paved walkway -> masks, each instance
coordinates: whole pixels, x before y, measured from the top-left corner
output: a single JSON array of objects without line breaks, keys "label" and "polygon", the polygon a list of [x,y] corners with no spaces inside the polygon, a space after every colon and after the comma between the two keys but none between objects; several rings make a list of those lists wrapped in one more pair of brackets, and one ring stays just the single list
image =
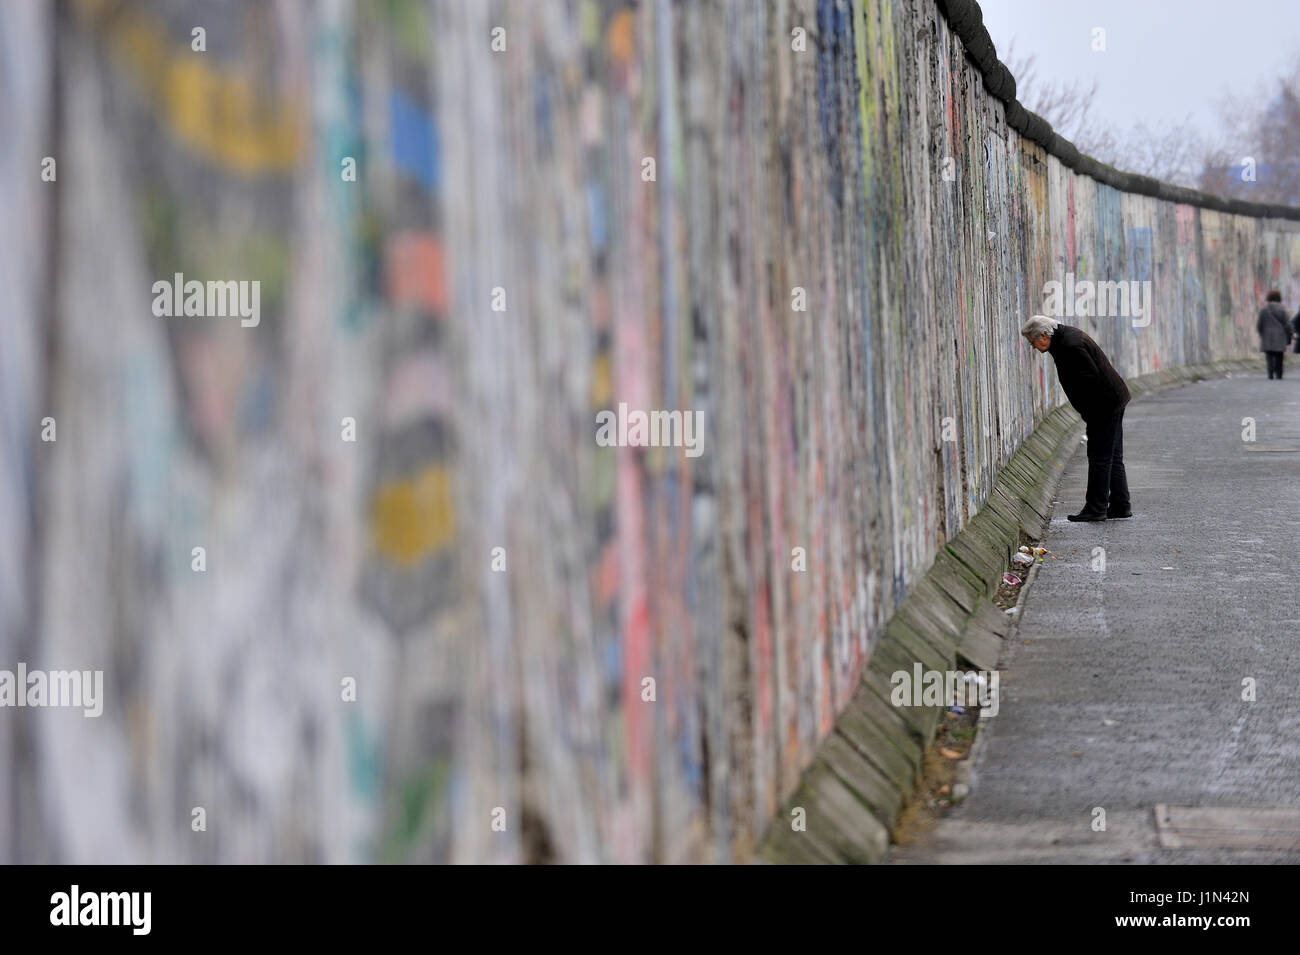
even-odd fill
[{"label": "paved walkway", "polygon": [[[1064,519],[1083,504],[1087,461],[1082,443],[1064,474],[1045,545],[1060,558],[1045,561],[1022,603],[1020,627],[1004,650],[1000,715],[985,721],[974,758],[971,795],[921,843],[892,852],[893,862],[1298,862],[1300,851],[1162,848],[1152,810],[1156,805],[1300,808],[1300,373],[1278,382],[1260,375],[1196,383],[1131,403],[1125,417],[1125,454],[1135,516],[1129,520],[1074,525]],[[1245,678],[1255,680],[1257,702],[1241,701]],[[1255,443],[1243,442],[1243,417],[1255,420]],[[1091,828],[1097,806],[1106,810],[1106,832]],[[1105,569],[1091,568],[1095,546],[1105,548]]]}]

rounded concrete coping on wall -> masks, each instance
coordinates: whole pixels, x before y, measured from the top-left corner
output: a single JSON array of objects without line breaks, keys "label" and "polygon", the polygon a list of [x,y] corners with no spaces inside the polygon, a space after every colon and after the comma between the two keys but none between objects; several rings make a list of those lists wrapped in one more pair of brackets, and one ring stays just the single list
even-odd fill
[{"label": "rounded concrete coping on wall", "polygon": [[1057,134],[1046,119],[1026,109],[1016,98],[1016,82],[1008,68],[998,59],[993,41],[983,23],[981,9],[975,0],[935,0],[952,31],[961,41],[967,56],[981,73],[985,87],[991,95],[1005,105],[1007,124],[1024,137],[1038,144],[1073,171],[1123,191],[1233,214],[1300,221],[1300,208],[1278,204],[1257,203],[1223,197],[1168,183],[1146,176],[1124,172],[1081,153],[1073,143]]}]

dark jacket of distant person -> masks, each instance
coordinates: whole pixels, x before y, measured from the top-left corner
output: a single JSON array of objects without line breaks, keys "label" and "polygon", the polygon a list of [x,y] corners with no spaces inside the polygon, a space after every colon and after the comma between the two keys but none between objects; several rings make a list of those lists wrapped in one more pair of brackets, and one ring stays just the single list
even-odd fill
[{"label": "dark jacket of distant person", "polygon": [[1259,311],[1257,326],[1261,342],[1260,350],[1264,352],[1284,352],[1292,339],[1291,324],[1283,307],[1279,302],[1269,301]]},{"label": "dark jacket of distant person", "polygon": [[1058,323],[1049,345],[1048,352],[1053,356],[1058,379],[1070,403],[1085,421],[1104,418],[1116,414],[1127,405],[1131,396],[1126,384],[1097,343],[1079,328]]}]

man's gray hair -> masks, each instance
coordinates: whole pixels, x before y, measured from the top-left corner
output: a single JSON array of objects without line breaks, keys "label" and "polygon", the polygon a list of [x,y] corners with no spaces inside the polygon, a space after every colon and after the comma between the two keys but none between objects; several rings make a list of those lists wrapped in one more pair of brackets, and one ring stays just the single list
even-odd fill
[{"label": "man's gray hair", "polygon": [[1021,328],[1021,334],[1031,342],[1038,337],[1045,334],[1051,337],[1054,333],[1058,324],[1054,319],[1044,315],[1035,315]]}]

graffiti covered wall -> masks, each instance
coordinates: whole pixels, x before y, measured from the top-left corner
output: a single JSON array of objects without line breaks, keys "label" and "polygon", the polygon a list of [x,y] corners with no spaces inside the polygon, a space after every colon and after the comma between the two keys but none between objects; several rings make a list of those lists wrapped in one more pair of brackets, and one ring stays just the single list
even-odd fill
[{"label": "graffiti covered wall", "polygon": [[[1255,313],[1268,287],[1300,300],[1300,223],[1240,216],[1123,192],[1080,175],[1013,131],[931,0],[462,2],[156,3],[104,0],[0,7],[0,167],[10,227],[1,233],[0,665],[105,671],[104,715],[0,708],[0,857],[8,861],[733,861],[746,857],[855,685],[883,623],[980,504],[1019,443],[1061,398],[1051,368],[1017,334],[1052,282],[1137,282],[1146,314],[1075,316],[1127,375],[1253,353]],[[155,314],[153,284],[184,278],[261,282],[258,322]],[[620,408],[697,412],[702,452],[597,443],[597,414]]]}]

